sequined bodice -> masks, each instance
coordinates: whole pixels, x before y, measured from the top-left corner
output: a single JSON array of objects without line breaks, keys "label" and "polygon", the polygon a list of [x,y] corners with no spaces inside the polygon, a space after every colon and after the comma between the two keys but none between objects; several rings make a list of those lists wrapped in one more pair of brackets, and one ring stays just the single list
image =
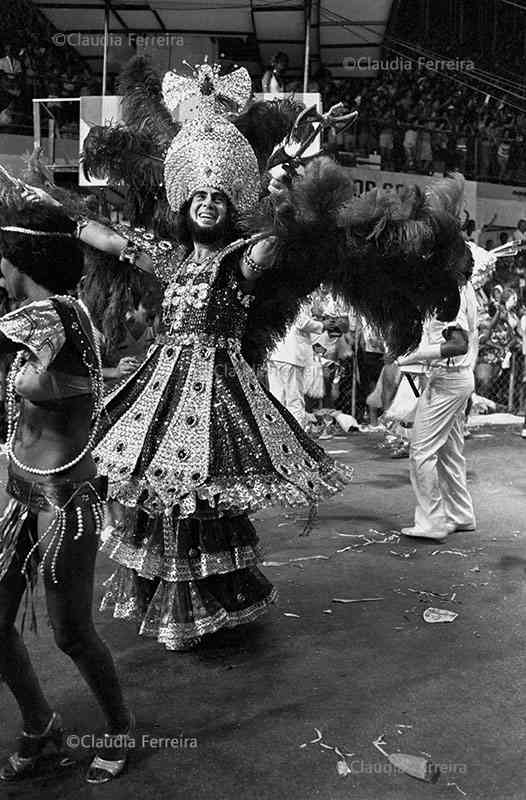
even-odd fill
[{"label": "sequined bodice", "polygon": [[187,258],[183,262],[166,289],[163,301],[163,319],[166,339],[179,340],[189,335],[201,335],[219,340],[233,340],[239,342],[244,332],[246,322],[247,312],[253,296],[243,291],[240,281],[239,264],[244,242],[236,242],[225,248],[212,258],[201,264],[196,264]]}]

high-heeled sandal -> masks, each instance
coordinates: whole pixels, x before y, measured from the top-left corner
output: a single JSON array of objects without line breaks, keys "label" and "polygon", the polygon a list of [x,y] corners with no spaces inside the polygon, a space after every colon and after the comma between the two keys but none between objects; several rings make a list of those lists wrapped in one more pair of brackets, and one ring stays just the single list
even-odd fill
[{"label": "high-heeled sandal", "polygon": [[5,763],[0,769],[0,780],[6,782],[13,782],[38,775],[40,765],[45,761],[49,763],[49,759],[52,753],[62,757],[54,766],[69,766],[74,762],[63,753],[64,731],[61,717],[57,712],[53,712],[51,718],[42,733],[35,734],[22,731],[18,744],[18,748],[16,752],[10,755]]},{"label": "high-heeled sandal", "polygon": [[[110,734],[106,733],[104,736],[104,752],[111,750],[116,753],[118,757],[109,759],[97,754],[93,759],[87,771],[85,781],[91,784],[102,784],[110,781],[116,778],[122,774],[127,764],[128,756],[128,750],[133,744],[133,736],[135,728],[135,719],[133,713],[130,712],[130,719],[128,727],[126,731],[120,734]],[[120,743],[116,748],[115,744],[116,740]]]}]

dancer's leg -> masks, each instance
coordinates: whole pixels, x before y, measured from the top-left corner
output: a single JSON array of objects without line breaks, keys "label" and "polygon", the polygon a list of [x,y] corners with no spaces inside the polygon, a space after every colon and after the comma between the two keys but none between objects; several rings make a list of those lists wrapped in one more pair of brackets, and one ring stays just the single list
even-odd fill
[{"label": "dancer's leg", "polygon": [[[106,717],[110,732],[119,732],[127,729],[129,725],[129,713],[125,705],[112,657],[107,647],[95,630],[92,617],[94,570],[98,541],[92,512],[84,513],[84,531],[77,540],[70,532],[76,529],[76,515],[73,510],[67,514],[67,531],[56,564],[56,584],[53,580],[50,561],[53,556],[45,559],[44,569],[47,607],[58,647],[72,659],[95,696]],[[39,514],[39,533],[43,532],[49,524],[51,517],[49,512]]]},{"label": "dancer's leg", "polygon": [[30,526],[35,521],[30,519],[25,524],[19,536],[18,547],[8,572],[0,583],[0,674],[13,694],[21,710],[24,730],[30,733],[40,733],[48,724],[52,711],[45,699],[22,638],[14,626],[21,599],[26,588],[26,580],[21,570],[25,554],[31,545]]}]

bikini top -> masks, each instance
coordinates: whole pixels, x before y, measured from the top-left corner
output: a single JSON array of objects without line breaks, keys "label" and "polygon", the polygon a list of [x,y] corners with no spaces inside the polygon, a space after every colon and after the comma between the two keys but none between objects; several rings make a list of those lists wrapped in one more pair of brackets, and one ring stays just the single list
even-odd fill
[{"label": "bikini top", "polygon": [[[28,359],[15,378],[15,390],[19,396],[33,402],[51,402],[76,396],[90,395],[92,391],[91,381],[86,368],[82,363],[79,351],[79,342],[85,350],[87,334],[77,308],[71,298],[53,298],[33,302],[12,311],[0,318],[0,332],[12,341],[23,346],[28,351]],[[69,363],[82,374],[62,371],[52,366],[58,357],[60,366]]]}]

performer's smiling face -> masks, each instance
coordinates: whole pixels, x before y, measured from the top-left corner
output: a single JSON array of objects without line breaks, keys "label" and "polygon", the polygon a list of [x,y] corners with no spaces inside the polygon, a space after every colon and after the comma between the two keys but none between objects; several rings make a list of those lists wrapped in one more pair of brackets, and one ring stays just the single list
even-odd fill
[{"label": "performer's smiling face", "polygon": [[225,194],[210,187],[206,187],[194,193],[192,197],[188,214],[191,231],[194,239],[198,241],[212,241],[222,238],[227,225],[227,217],[229,209],[229,202]]}]

